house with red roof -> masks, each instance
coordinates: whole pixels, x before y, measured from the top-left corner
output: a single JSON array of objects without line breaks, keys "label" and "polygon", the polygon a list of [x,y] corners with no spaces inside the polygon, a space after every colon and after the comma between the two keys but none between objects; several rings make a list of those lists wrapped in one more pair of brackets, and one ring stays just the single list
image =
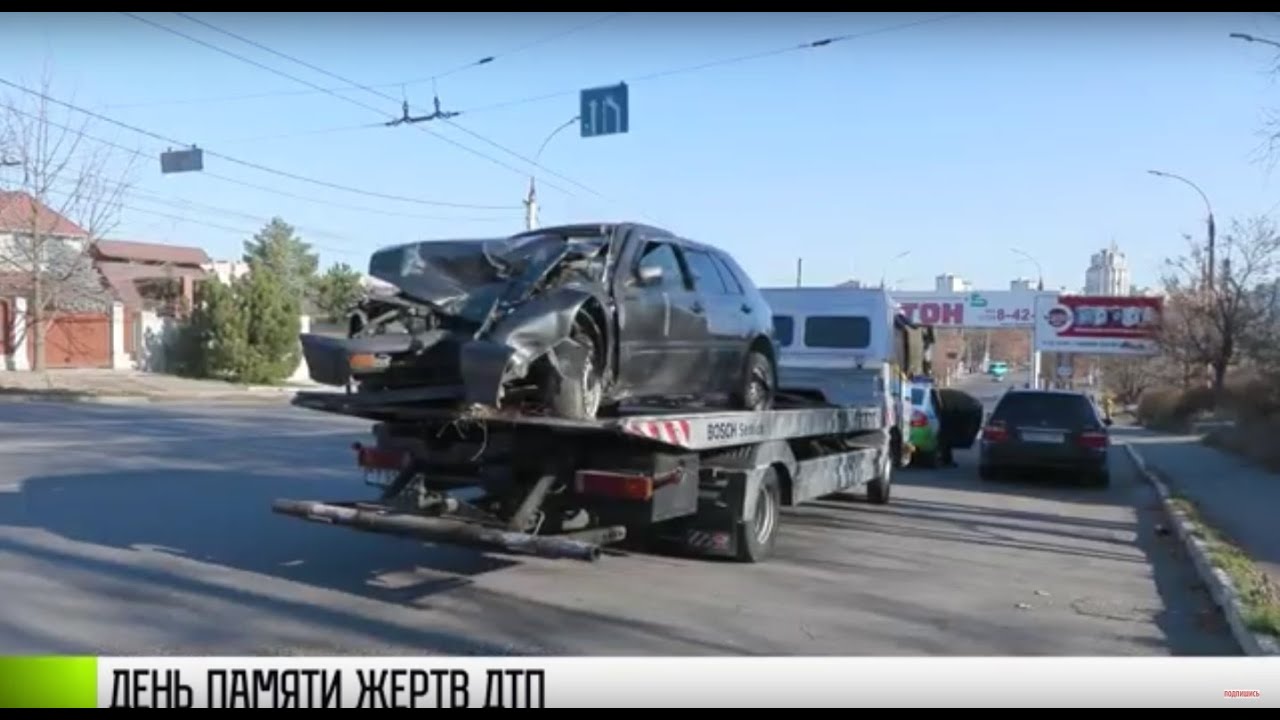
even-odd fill
[{"label": "house with red roof", "polygon": [[192,305],[196,285],[208,277],[209,256],[200,248],[117,240],[94,240],[84,229],[25,192],[0,192],[0,350],[4,351],[0,367],[16,370],[33,368],[35,359],[32,323],[35,294],[35,255],[47,256],[41,298],[47,321],[45,333],[45,364],[47,368],[129,368],[138,365],[147,337],[146,319],[183,317]]}]

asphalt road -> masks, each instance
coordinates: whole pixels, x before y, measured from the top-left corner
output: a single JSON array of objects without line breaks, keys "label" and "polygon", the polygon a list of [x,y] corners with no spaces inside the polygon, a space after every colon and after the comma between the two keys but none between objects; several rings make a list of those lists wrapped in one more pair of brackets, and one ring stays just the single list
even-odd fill
[{"label": "asphalt road", "polygon": [[648,555],[605,557],[596,565],[494,556],[316,525],[270,513],[275,497],[338,499],[368,496],[353,471],[349,443],[362,437],[367,425],[288,408],[216,408],[0,403],[0,653],[235,654],[1032,654],[1237,654],[1172,536],[1160,535],[1154,497],[1117,451],[1111,490],[979,483],[969,453],[959,453],[960,469],[899,472],[891,505],[874,507],[856,499],[822,502],[786,513],[776,559],[756,566]]}]

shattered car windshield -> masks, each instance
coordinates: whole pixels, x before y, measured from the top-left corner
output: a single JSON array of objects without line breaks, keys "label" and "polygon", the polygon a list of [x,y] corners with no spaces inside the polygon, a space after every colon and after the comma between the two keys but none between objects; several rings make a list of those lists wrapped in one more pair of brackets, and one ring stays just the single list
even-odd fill
[{"label": "shattered car windshield", "polygon": [[599,235],[573,236],[554,234],[533,234],[486,242],[484,248],[487,255],[504,271],[513,275],[523,275],[529,272],[537,272],[559,258],[561,254],[591,256],[605,245],[605,239]]}]

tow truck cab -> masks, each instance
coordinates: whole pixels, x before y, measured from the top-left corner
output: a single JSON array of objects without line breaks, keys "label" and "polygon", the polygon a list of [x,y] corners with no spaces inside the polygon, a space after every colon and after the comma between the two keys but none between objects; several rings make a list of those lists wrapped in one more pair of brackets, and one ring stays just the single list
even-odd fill
[{"label": "tow truck cab", "polygon": [[804,397],[843,408],[872,404],[883,408],[885,425],[893,431],[899,465],[909,461],[909,448],[900,445],[910,435],[913,412],[910,377],[927,374],[933,337],[930,329],[910,324],[884,289],[836,287],[830,288],[766,288],[761,291],[774,311],[775,339],[779,348],[779,392]]}]

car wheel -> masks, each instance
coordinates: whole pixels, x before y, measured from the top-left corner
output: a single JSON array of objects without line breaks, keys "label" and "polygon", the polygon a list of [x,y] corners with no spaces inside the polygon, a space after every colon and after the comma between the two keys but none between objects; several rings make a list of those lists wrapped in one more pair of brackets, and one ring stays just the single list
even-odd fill
[{"label": "car wheel", "polygon": [[924,468],[933,469],[938,467],[939,461],[938,455],[936,451],[918,451],[913,457],[913,464]]},{"label": "car wheel", "polygon": [[733,398],[735,406],[748,411],[759,412],[768,410],[772,407],[774,399],[773,383],[775,376],[773,365],[767,356],[758,351],[754,350],[749,353],[740,387],[735,393]]},{"label": "car wheel", "polygon": [[591,334],[580,328],[576,328],[567,342],[581,350],[584,358],[579,369],[566,375],[552,370],[547,385],[547,405],[556,416],[568,419],[583,420],[595,420],[600,412],[603,401],[602,373],[596,362],[597,354],[595,341]]},{"label": "car wheel", "polygon": [[758,487],[755,510],[751,518],[739,523],[737,559],[742,562],[757,563],[762,561],[770,555],[776,542],[777,532],[781,517],[781,492],[777,469],[770,466],[765,472]]},{"label": "car wheel", "polygon": [[1102,471],[1089,475],[1089,483],[1092,487],[1099,488],[1105,488],[1109,487],[1111,478],[1109,471]]}]

